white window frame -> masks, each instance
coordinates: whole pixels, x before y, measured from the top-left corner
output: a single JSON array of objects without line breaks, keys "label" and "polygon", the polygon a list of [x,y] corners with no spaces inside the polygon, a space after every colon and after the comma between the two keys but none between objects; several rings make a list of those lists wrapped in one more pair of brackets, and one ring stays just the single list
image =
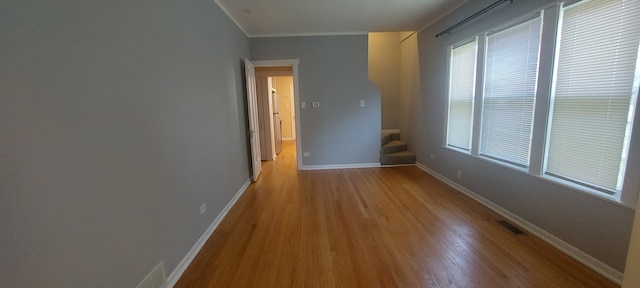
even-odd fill
[{"label": "white window frame", "polygon": [[[598,198],[624,207],[635,208],[640,192],[640,181],[633,178],[640,167],[626,165],[626,173],[621,176],[625,178],[622,190],[618,194],[610,195],[589,187],[544,174],[544,167],[546,156],[548,126],[551,113],[551,96],[554,92],[554,84],[558,53],[559,41],[558,35],[561,24],[563,7],[582,1],[591,1],[589,0],[566,0],[553,3],[486,31],[449,46],[447,72],[449,82],[450,78],[451,48],[460,46],[473,40],[477,41],[476,87],[473,112],[472,142],[470,151],[447,146],[447,140],[449,97],[449,83],[447,83],[447,100],[445,104],[444,139],[442,147],[468,155],[478,159],[506,167],[534,177],[560,185],[566,188]],[[504,27],[516,25],[533,17],[539,13],[543,14],[543,21],[540,56],[538,67],[538,83],[534,108],[534,117],[529,168],[525,168],[505,162],[485,157],[479,155],[480,128],[482,116],[482,103],[484,79],[486,39],[486,34]],[[632,124],[628,129],[640,131],[640,104],[640,92],[638,92]],[[640,71],[640,55],[638,61],[636,69]]]},{"label": "white window frame", "polygon": [[[622,159],[622,170],[619,175],[622,179],[623,184],[622,189],[618,191],[608,190],[596,187],[587,183],[581,184],[579,182],[567,180],[560,176],[554,176],[547,173],[546,168],[546,163],[548,155],[551,119],[553,111],[553,107],[552,103],[555,91],[551,90],[548,95],[548,102],[547,129],[544,136],[545,142],[541,169],[539,174],[542,178],[552,182],[557,183],[581,192],[585,192],[589,194],[612,202],[627,207],[635,207],[635,203],[639,192],[637,183],[632,184],[632,180],[626,172],[629,164],[626,159]],[[592,0],[573,0],[560,2],[557,5],[558,18],[556,23],[557,37],[554,49],[554,65],[552,73],[553,77],[551,85],[554,90],[557,74],[557,70],[560,46],[560,42],[563,17],[563,8],[573,5],[582,5],[580,2],[594,1]],[[640,95],[636,92],[636,97],[631,100],[630,107],[629,124],[627,127],[628,138],[632,138],[632,131],[637,124],[638,126],[638,121],[635,121],[638,117],[639,110],[636,102]],[[636,66],[636,76],[633,82],[638,82],[640,73],[640,46]],[[623,150],[626,158],[629,158],[629,151],[630,139],[626,139]]]},{"label": "white window frame", "polygon": [[[478,71],[478,63],[477,63],[479,55],[479,37],[476,36],[466,39],[449,46],[447,52],[447,58],[448,62],[447,69],[447,100],[445,104],[446,118],[444,130],[444,138],[443,147],[466,154],[471,154],[474,147],[473,141],[476,117],[476,104],[478,81],[477,83]],[[469,150],[457,147],[449,144],[449,131],[450,127],[449,123],[450,105],[451,101],[450,100],[452,90],[451,87],[453,50],[459,47],[469,44],[474,42],[476,43],[476,55],[475,77],[474,88],[475,90],[472,102],[471,129],[470,137],[471,141]]]},{"label": "white window frame", "polygon": [[[482,68],[482,85],[480,85],[482,89],[479,89],[480,101],[481,102],[478,114],[480,119],[477,130],[477,134],[479,135],[479,141],[476,146],[479,150],[477,155],[484,158],[510,166],[512,166],[516,169],[520,169],[524,170],[529,169],[530,162],[525,165],[511,162],[505,159],[500,159],[489,155],[485,155],[480,152],[482,145],[481,141],[483,136],[482,126],[485,119],[484,111],[486,81],[484,78],[487,71],[487,66],[486,59],[483,59]],[[540,12],[533,13],[509,22],[505,25],[500,26],[482,34],[482,36],[484,43],[482,51],[483,58],[486,58],[488,51],[487,51],[489,43],[488,40],[489,36],[512,28],[519,25],[526,23],[540,17],[541,25],[541,31],[542,29],[542,24],[545,18],[543,12],[539,11]],[[539,66],[536,72],[536,95],[534,95],[533,112],[535,117],[535,108],[538,84],[537,82]],[[531,153],[529,153],[528,160],[531,161]],[[542,45],[540,45],[538,53],[542,50]],[[533,118],[531,125],[533,126],[534,122]],[[531,143],[530,143],[529,150],[531,150]],[[537,58],[541,58],[539,54]],[[533,132],[530,136],[533,137]],[[528,139],[531,142],[532,138]]]}]

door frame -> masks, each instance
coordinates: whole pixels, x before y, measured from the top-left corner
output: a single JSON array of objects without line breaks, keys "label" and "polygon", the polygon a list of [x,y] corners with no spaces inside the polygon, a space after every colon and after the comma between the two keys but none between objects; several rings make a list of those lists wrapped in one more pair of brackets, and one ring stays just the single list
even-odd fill
[{"label": "door frame", "polygon": [[256,67],[281,67],[285,66],[292,67],[293,73],[294,95],[295,95],[294,100],[295,104],[293,108],[294,112],[296,116],[295,119],[296,150],[297,170],[301,170],[302,166],[302,134],[300,122],[300,98],[298,76],[298,71],[299,59],[283,59],[279,60],[262,60],[250,61]]},{"label": "door frame", "polygon": [[290,104],[292,108],[291,112],[292,124],[293,125],[292,136],[293,140],[297,140],[296,133],[296,128],[297,126],[295,122],[296,117],[296,113],[295,106],[296,108],[295,99],[298,96],[296,95],[295,94],[293,82],[289,88],[290,92]]}]

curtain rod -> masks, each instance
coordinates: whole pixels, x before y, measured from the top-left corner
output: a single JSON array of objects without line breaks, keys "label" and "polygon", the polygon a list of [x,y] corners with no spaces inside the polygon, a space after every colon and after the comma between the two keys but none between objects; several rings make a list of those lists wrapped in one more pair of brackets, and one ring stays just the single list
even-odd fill
[{"label": "curtain rod", "polygon": [[514,3],[513,2],[513,0],[499,0],[479,11],[459,22],[450,27],[435,35],[435,37],[439,37],[451,33],[451,31],[457,28],[487,12],[497,7],[506,2]]}]

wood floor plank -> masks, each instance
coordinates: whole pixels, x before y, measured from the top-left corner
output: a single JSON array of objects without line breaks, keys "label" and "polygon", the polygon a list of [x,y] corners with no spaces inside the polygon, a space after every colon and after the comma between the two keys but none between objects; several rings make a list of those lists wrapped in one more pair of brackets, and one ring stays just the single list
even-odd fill
[{"label": "wood floor plank", "polygon": [[252,184],[227,215],[174,287],[446,287],[559,287],[620,287],[531,234],[517,235],[496,223],[501,216],[415,167],[405,167],[312,171],[296,171],[295,142],[285,142],[281,153],[275,161],[263,162],[263,173],[258,181]]}]

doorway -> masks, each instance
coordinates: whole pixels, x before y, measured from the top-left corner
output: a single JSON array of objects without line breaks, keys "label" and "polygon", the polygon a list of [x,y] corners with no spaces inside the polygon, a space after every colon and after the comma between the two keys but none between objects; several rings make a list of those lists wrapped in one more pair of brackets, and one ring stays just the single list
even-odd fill
[{"label": "doorway", "polygon": [[273,77],[273,82],[274,82],[277,96],[274,100],[274,105],[277,106],[277,111],[280,121],[280,129],[281,139],[284,141],[296,141],[295,132],[295,112],[293,109],[295,105],[294,100],[295,96],[292,76],[281,76],[279,77]]},{"label": "doorway", "polygon": [[260,149],[263,161],[269,161],[277,159],[280,154],[295,157],[298,171],[302,168],[301,149],[301,133],[298,107],[299,107],[297,67],[299,60],[269,60],[267,61],[251,61],[255,66],[255,77],[258,102],[258,107],[260,136]]},{"label": "doorway", "polygon": [[273,94],[273,105],[278,108],[274,108],[274,134],[276,142],[276,150],[278,155],[278,159],[295,158],[295,143],[296,139],[295,130],[295,115],[294,106],[295,96],[292,76],[279,76],[277,77],[272,77],[276,93]]}]

